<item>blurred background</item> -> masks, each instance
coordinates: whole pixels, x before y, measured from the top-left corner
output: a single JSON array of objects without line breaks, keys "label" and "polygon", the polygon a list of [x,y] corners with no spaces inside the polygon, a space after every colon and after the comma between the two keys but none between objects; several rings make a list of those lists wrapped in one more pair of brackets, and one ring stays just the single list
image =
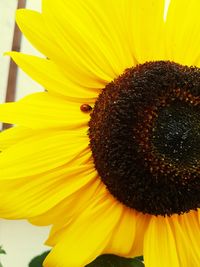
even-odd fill
[{"label": "blurred background", "polygon": [[[17,8],[24,8],[24,7],[40,11],[41,7],[41,0],[0,0],[0,103],[7,101],[13,101],[33,92],[44,90],[39,85],[29,78],[26,74],[19,70],[13,62],[11,62],[8,56],[3,56],[3,52],[13,50],[26,52],[24,53],[39,55],[39,54],[21,34],[15,24],[15,13]],[[24,221],[9,221],[0,219],[0,246],[2,245],[7,254],[6,255],[0,254],[0,261],[3,267],[28,267],[28,264],[33,257],[49,249],[49,248],[43,245],[44,242],[47,237],[49,229],[48,227],[36,227]],[[5,129],[7,125],[0,125],[1,130]]]}]

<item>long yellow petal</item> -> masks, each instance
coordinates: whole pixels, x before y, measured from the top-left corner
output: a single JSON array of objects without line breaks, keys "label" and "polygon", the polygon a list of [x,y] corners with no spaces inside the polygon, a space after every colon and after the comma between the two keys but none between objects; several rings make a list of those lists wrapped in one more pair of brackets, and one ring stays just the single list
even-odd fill
[{"label": "long yellow petal", "polygon": [[81,213],[82,213],[89,204],[95,200],[97,192],[102,189],[102,183],[100,179],[96,178],[72,194],[68,197],[67,197],[55,206],[46,212],[36,217],[33,217],[29,219],[30,222],[37,225],[44,225],[55,224],[51,232],[51,240],[50,245],[53,246],[57,243],[57,236],[59,237],[59,233],[57,234],[57,232],[68,224],[68,222],[77,217]]},{"label": "long yellow petal", "polygon": [[[102,88],[108,81],[103,79],[100,77],[92,74],[89,70],[86,74],[81,72],[85,70],[80,69],[81,65],[74,56],[70,51],[66,52],[62,47],[61,41],[58,36],[53,36],[52,29],[49,29],[48,20],[46,24],[43,14],[29,10],[21,9],[17,11],[16,20],[19,27],[32,44],[47,57],[52,60],[64,69],[66,74],[67,75],[76,82],[79,81],[83,86],[93,88]],[[113,78],[109,78],[110,81]]]},{"label": "long yellow petal", "polygon": [[166,43],[167,55],[169,59],[178,63],[185,65],[198,65],[199,67],[200,61],[199,63],[200,53],[199,49],[200,43],[200,33],[199,35],[200,22],[199,18],[200,2],[197,0],[190,0],[192,1],[184,0],[172,0],[169,7],[168,14],[166,24]]},{"label": "long yellow petal", "polygon": [[197,209],[197,214],[199,222],[200,225],[200,208]]},{"label": "long yellow petal", "polygon": [[[59,236],[59,241],[52,250],[44,262],[44,267],[54,267],[58,262],[60,266],[65,267],[71,266],[72,267],[77,267],[84,266],[95,259],[99,254],[103,253],[106,246],[109,240],[113,230],[117,224],[119,220],[122,213],[122,207],[116,202],[112,200],[110,201],[109,197],[104,193],[97,195],[95,200],[91,203],[88,206],[83,212],[63,229]],[[66,250],[69,256],[71,257],[66,257]],[[88,222],[93,222],[88,226]]]},{"label": "long yellow petal", "polygon": [[37,130],[33,131],[32,129],[21,127],[13,127],[11,128],[10,128],[1,132],[0,135],[0,151],[1,151],[19,142],[24,140],[26,138],[38,133],[38,131]]},{"label": "long yellow petal", "polygon": [[0,195],[2,199],[0,210],[0,214],[1,218],[12,219],[26,219],[34,217],[39,216],[44,213],[51,209],[65,199],[84,186],[92,181],[92,179],[95,179],[96,174],[92,172],[92,166],[78,166],[73,169],[68,169],[63,166],[62,170],[55,170],[52,172],[54,176],[50,175],[46,173],[40,175],[40,178],[36,177],[27,177],[27,179],[20,179],[13,181],[5,181],[1,183],[3,187],[0,191]]},{"label": "long yellow petal", "polygon": [[177,250],[173,233],[167,217],[163,217],[159,216],[157,217],[153,216],[151,219],[150,223],[145,236],[144,243],[144,262],[146,267],[167,267],[171,266],[176,267],[182,267],[184,266],[180,266],[180,263],[178,257]]},{"label": "long yellow petal", "polygon": [[[198,265],[200,261],[200,254],[199,250],[200,244],[200,224],[198,220],[198,212],[196,211],[189,211],[191,212],[182,215],[179,219],[182,230],[186,239],[186,243],[182,245],[185,247],[185,251],[187,248],[189,243],[191,249],[188,249],[188,253],[190,253],[190,261],[187,262],[190,264],[191,267],[199,266]],[[178,245],[181,246],[181,244]]]},{"label": "long yellow petal", "polygon": [[134,211],[123,206],[123,212],[121,216],[120,220],[114,230],[109,243],[106,249],[105,248],[106,253],[110,254],[114,254],[125,257],[132,257],[133,255],[132,250],[133,244],[135,240],[136,225],[137,219],[136,214]]},{"label": "long yellow petal", "polygon": [[129,15],[131,19],[130,31],[132,35],[130,41],[134,50],[135,57],[139,63],[145,63],[146,61],[165,60],[166,58],[164,42],[164,10],[165,0],[144,0],[140,1],[136,0],[132,0],[129,4],[130,11]]},{"label": "long yellow petal", "polygon": [[[62,71],[55,63],[50,60],[33,56],[27,55],[22,53],[14,52],[5,53],[11,56],[18,66],[24,71],[32,78],[43,86],[47,91],[63,95],[67,100],[82,102],[84,101],[87,102],[94,102],[94,100],[98,95],[100,93],[100,89],[90,88],[84,88],[84,84],[81,84],[78,78],[75,82],[71,81],[69,77],[64,73]],[[100,87],[103,88],[103,86]]]},{"label": "long yellow petal", "polygon": [[[62,239],[62,232],[66,230],[70,223],[76,221],[76,219],[86,211],[91,204],[91,203],[95,203],[100,197],[102,199],[109,198],[106,200],[112,204],[113,203],[112,196],[108,194],[107,190],[104,185],[98,177],[95,177],[97,178],[93,180],[85,186],[66,199],[64,200],[65,210],[64,214],[61,215],[63,216],[58,218],[54,222],[47,241],[46,240],[46,244],[53,247],[54,246]],[[79,201],[77,201],[76,196],[79,196]],[[66,210],[68,211],[66,214]]]},{"label": "long yellow petal", "polygon": [[[12,179],[11,180],[40,174],[44,172],[52,170],[67,163],[71,161],[76,157],[79,156],[82,150],[87,149],[88,146],[87,137],[76,132],[68,132],[64,131],[54,132],[49,133],[47,132],[35,135],[34,135],[8,148],[1,153],[0,154],[0,180]],[[88,158],[91,154],[88,148]]]},{"label": "long yellow petal", "polygon": [[29,39],[33,46],[34,46],[43,54],[47,57],[49,58],[54,57],[56,57],[57,61],[62,60],[63,54],[61,48],[59,47],[58,40],[56,40],[52,39],[51,34],[49,33],[43,17],[41,13],[32,10],[24,9],[19,9],[16,13],[16,21],[19,27],[25,36]]},{"label": "long yellow petal", "polygon": [[65,55],[62,65],[67,63],[71,66],[70,70],[71,75],[87,83],[88,79],[93,87],[98,87],[98,83],[107,83],[123,73],[126,68],[135,65],[135,63],[128,45],[125,40],[129,32],[127,26],[123,21],[127,20],[126,14],[128,11],[128,5],[126,5],[127,0],[123,1],[116,0],[104,1],[64,1],[60,0],[56,1],[48,0],[43,0],[43,14],[49,30],[54,37],[53,38],[59,40],[59,43]]},{"label": "long yellow petal", "polygon": [[35,93],[27,96],[17,102],[13,103],[0,104],[0,121],[19,125],[34,129],[55,128],[62,128],[67,130],[72,129],[85,128],[87,131],[87,125],[90,118],[89,113],[83,113],[80,109],[80,103],[70,102],[60,97],[45,92],[43,93]]},{"label": "long yellow petal", "polygon": [[191,212],[183,214],[184,215],[173,215],[169,220],[170,223],[172,227],[174,236],[175,237],[176,245],[180,263],[180,266],[186,266],[195,267],[199,265],[200,259],[199,246],[200,248],[200,226],[198,222],[198,218],[197,214],[193,214],[198,212],[194,211],[196,212],[191,211]]},{"label": "long yellow petal", "polygon": [[[0,193],[1,201],[0,216],[4,218],[31,218],[42,214],[56,206],[66,198],[82,188],[96,178],[97,174],[92,163],[89,163],[90,153],[88,153],[83,158],[81,162],[80,157],[81,145],[78,141],[75,149],[75,144],[69,145],[67,150],[58,146],[61,145],[61,140],[57,147],[58,152],[54,155],[55,149],[48,149],[44,152],[38,150],[38,154],[30,157],[31,152],[28,146],[24,147],[20,144],[15,146],[22,147],[23,155],[20,155],[20,151],[18,151],[19,161],[16,154],[16,159],[7,163],[6,160],[9,161],[9,155],[8,151],[13,154],[13,149],[7,149],[4,153],[7,155],[3,158],[5,165],[0,159],[1,165]],[[35,148],[40,143],[35,143],[32,144],[33,154],[36,150]],[[46,141],[43,138],[40,145]],[[47,148],[44,143],[43,149]],[[58,137],[61,139],[62,135]],[[47,140],[48,143],[51,140]],[[59,151],[61,155],[59,156]]]},{"label": "long yellow petal", "polygon": [[142,212],[137,212],[136,221],[136,225],[135,236],[133,245],[132,250],[132,257],[139,256],[143,255],[144,244],[144,240],[145,234],[147,230],[151,219],[151,215],[140,213]]}]

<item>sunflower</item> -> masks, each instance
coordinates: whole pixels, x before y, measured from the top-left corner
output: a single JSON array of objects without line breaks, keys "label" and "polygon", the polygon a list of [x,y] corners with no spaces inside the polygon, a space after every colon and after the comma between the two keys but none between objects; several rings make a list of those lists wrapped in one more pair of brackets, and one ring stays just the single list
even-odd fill
[{"label": "sunflower", "polygon": [[53,225],[47,243],[54,248],[44,262],[44,267],[83,267],[102,254],[113,254],[125,257],[132,257],[144,254],[145,267],[198,267],[200,260],[199,246],[200,242],[200,111],[200,22],[199,16],[200,4],[199,0],[172,0],[165,20],[164,15],[165,2],[161,0],[56,0],[42,0],[42,13],[29,10],[18,10],[16,20],[23,33],[38,50],[44,54],[44,58],[13,52],[8,53],[16,63],[31,77],[43,86],[47,91],[29,95],[15,103],[7,103],[0,106],[0,121],[16,124],[14,127],[1,133],[0,142],[1,149],[0,160],[1,177],[0,182],[0,195],[1,201],[0,216],[9,219],[27,219],[32,223],[38,225]]}]

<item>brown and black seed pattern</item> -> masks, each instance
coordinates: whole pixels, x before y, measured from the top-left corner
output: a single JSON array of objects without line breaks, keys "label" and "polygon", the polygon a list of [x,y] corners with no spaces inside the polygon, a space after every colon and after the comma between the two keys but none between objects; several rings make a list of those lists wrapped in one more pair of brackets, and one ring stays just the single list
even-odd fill
[{"label": "brown and black seed pattern", "polygon": [[127,69],[124,74],[106,86],[98,98],[92,112],[89,127],[90,144],[96,168],[103,182],[114,197],[127,206],[142,212],[155,215],[164,215],[181,214],[200,207],[200,86],[200,68],[183,66],[169,61],[146,62],[134,68]]}]

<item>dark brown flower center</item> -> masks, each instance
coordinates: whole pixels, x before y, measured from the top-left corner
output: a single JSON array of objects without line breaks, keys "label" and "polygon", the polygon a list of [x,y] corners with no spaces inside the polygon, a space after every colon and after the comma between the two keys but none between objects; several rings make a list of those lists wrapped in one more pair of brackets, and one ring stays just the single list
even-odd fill
[{"label": "dark brown flower center", "polygon": [[89,124],[89,130],[90,144],[96,168],[103,182],[114,197],[127,206],[142,212],[155,215],[171,215],[175,213],[181,214],[200,207],[200,90],[200,69],[193,67],[189,67],[166,61],[146,62],[134,68],[127,69],[124,74],[106,86],[96,101]]}]

